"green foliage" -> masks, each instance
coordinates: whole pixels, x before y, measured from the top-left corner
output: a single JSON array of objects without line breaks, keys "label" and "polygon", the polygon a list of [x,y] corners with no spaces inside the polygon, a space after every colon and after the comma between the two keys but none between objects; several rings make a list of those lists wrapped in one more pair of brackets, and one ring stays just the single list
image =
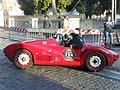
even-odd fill
[{"label": "green foliage", "polygon": [[86,8],[84,0],[83,2],[80,2],[76,8],[77,11],[81,14],[81,13],[85,13],[86,12]]},{"label": "green foliage", "polygon": [[103,0],[99,0],[102,12],[106,10],[110,10],[112,7],[111,8],[112,4],[112,0],[105,0],[107,1]]},{"label": "green foliage", "polygon": [[51,0],[39,0],[39,10],[40,8],[42,12],[46,12],[51,5]]},{"label": "green foliage", "polygon": [[34,7],[34,3],[33,5],[34,1],[32,0],[18,0],[18,3],[22,6],[20,8],[23,10],[25,15],[33,15],[34,13],[35,8]]},{"label": "green foliage", "polygon": [[120,14],[120,1],[118,0],[117,1],[117,13]]},{"label": "green foliage", "polygon": [[103,12],[102,7],[102,6],[99,1],[100,0],[97,0],[97,1],[93,3],[93,7],[92,12],[93,14],[98,15],[102,14],[102,10]]},{"label": "green foliage", "polygon": [[[48,9],[52,7],[52,0],[18,0],[18,2],[21,6],[21,9],[24,10],[25,15],[37,15],[39,12],[40,11],[43,13],[45,13]],[[112,0],[91,0],[92,2],[92,8],[90,7],[86,7],[88,3],[85,2],[90,0],[81,0],[79,4],[76,6],[76,10],[80,13],[84,13],[88,11],[89,10],[91,10],[92,14],[94,14],[98,15],[104,12],[104,10],[108,10],[111,9]],[[78,1],[79,0],[56,0],[56,8],[58,13],[62,13],[66,8],[67,11],[71,11]],[[117,0],[117,13],[119,13],[120,15],[120,0]]]},{"label": "green foliage", "polygon": [[57,4],[56,8],[57,6],[57,12],[60,13],[64,11],[64,9],[72,3],[72,0],[56,0],[56,6]]}]

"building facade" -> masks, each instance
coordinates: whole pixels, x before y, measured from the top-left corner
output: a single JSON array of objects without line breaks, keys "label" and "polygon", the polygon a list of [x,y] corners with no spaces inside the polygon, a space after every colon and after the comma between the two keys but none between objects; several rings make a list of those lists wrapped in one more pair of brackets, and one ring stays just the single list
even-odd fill
[{"label": "building facade", "polygon": [[18,4],[17,0],[0,0],[0,27],[2,27],[6,25],[4,24],[8,24],[9,20],[9,16],[19,16],[24,15],[24,12],[20,9],[20,5]]}]

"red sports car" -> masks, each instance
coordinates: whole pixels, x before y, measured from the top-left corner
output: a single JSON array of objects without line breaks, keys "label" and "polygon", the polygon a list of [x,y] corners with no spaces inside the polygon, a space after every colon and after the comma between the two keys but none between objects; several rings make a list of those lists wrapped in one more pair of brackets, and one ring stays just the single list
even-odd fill
[{"label": "red sports car", "polygon": [[[63,37],[61,35],[57,35],[57,37],[47,39],[33,40],[27,41],[23,41],[18,43],[14,43],[4,48],[4,52],[8,59],[14,63],[16,67],[21,69],[25,69],[33,65],[49,65],[68,66],[73,67],[71,66],[78,67],[86,67],[91,71],[101,71],[105,66],[112,65],[117,59],[118,61],[119,56],[117,53],[109,49],[104,46],[97,45],[84,42],[81,38],[75,39],[71,38],[71,40],[67,39],[66,41],[67,35]],[[75,36],[77,36],[76,34]],[[69,40],[69,44],[68,42]]]}]

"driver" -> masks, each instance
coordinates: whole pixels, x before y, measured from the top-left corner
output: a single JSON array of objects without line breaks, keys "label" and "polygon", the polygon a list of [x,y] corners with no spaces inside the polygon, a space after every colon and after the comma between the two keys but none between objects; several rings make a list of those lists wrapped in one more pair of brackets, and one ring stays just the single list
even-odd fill
[{"label": "driver", "polygon": [[[70,30],[66,32],[62,29],[59,29],[57,32],[57,34],[63,35],[62,36],[61,40],[59,37],[59,40],[57,38],[58,43],[59,41],[62,46],[63,45],[72,47],[78,47],[78,48],[82,47],[84,42],[79,32],[81,31],[79,30],[81,29],[77,28],[74,30]],[[72,45],[73,46],[71,46],[71,45]]]},{"label": "driver", "polygon": [[84,42],[82,36],[80,34],[80,28],[76,28],[75,31],[74,29],[70,35],[72,36],[72,38],[69,43],[71,45],[73,46],[71,47],[76,47],[81,48],[83,46]]}]

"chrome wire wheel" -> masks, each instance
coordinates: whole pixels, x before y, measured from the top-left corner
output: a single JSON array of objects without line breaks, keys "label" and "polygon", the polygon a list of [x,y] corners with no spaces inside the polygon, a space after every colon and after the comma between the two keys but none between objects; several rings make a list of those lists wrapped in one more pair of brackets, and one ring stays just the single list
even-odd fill
[{"label": "chrome wire wheel", "polygon": [[22,53],[21,53],[18,58],[18,62],[22,65],[27,65],[29,63],[30,59],[29,55],[28,55],[25,53],[26,54]]},{"label": "chrome wire wheel", "polygon": [[95,68],[100,66],[101,65],[101,61],[102,61],[100,57],[96,56],[92,56],[90,59],[90,64],[92,67],[96,67]]},{"label": "chrome wire wheel", "polygon": [[103,68],[104,70],[104,68],[106,65],[107,61],[104,55],[100,53],[96,52],[93,52],[89,54],[86,59],[85,64],[88,69],[88,70],[93,71],[101,71]]},{"label": "chrome wire wheel", "polygon": [[13,60],[14,58],[14,63],[17,68],[22,69],[26,69],[32,66],[33,64],[33,59],[32,55],[28,50],[24,49],[20,49],[18,50],[17,50],[15,54]]}]

